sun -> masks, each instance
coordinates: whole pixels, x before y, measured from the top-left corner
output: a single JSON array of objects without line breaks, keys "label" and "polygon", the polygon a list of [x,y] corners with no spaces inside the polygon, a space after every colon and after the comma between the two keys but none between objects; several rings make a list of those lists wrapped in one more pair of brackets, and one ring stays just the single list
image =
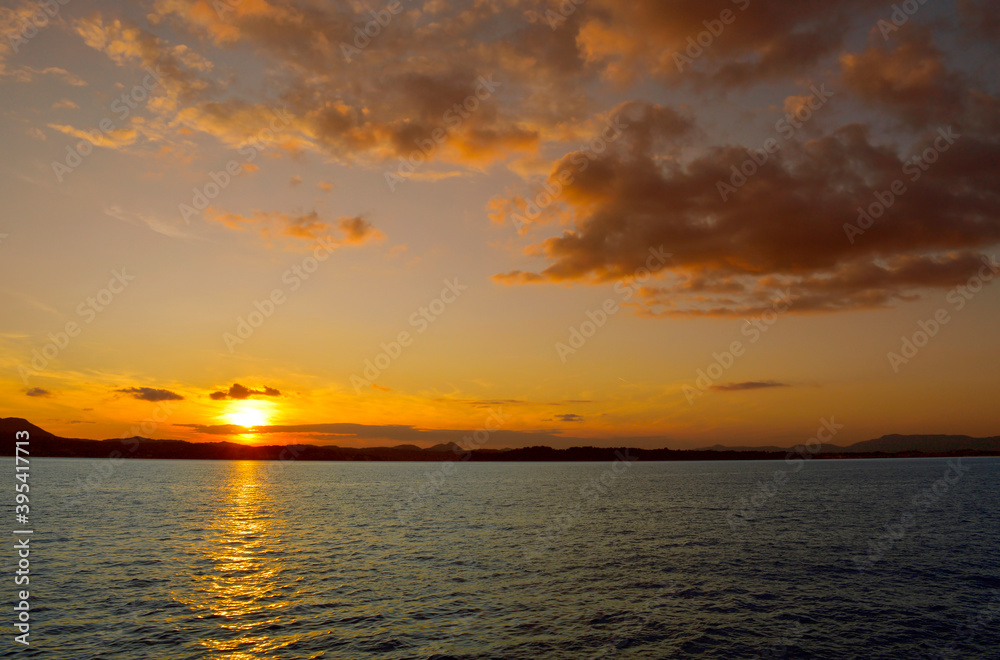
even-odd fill
[{"label": "sun", "polygon": [[271,403],[258,401],[241,401],[233,404],[224,414],[226,421],[231,424],[249,428],[264,426],[268,425],[271,420]]}]

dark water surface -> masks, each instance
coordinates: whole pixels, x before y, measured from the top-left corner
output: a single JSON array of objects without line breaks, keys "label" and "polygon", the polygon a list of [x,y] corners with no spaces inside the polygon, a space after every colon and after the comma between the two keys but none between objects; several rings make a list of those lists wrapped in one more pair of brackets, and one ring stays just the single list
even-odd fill
[{"label": "dark water surface", "polygon": [[[31,459],[32,647],[15,649],[9,605],[3,656],[85,659],[430,658],[1000,658],[1000,458],[964,459],[950,468],[946,459],[810,461],[793,467],[783,462],[609,463],[456,463],[446,475],[433,463],[293,463],[55,459]],[[2,459],[5,491],[13,492],[13,459]],[[1,553],[6,575],[13,575],[14,550]],[[7,519],[13,521],[13,496],[4,498]],[[7,604],[19,588],[7,577]]]}]

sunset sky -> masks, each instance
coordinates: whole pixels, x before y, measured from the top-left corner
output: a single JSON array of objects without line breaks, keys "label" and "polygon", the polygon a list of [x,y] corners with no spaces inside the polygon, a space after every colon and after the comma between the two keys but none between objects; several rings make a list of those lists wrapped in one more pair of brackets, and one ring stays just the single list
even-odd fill
[{"label": "sunset sky", "polygon": [[994,2],[757,1],[477,0],[473,1],[147,0],[132,3],[68,1],[52,17],[36,2],[6,2],[0,13],[0,415],[23,417],[60,436],[98,438],[139,435],[192,440],[357,445],[432,444],[490,427],[487,447],[601,445],[681,448],[804,443],[824,417],[843,425],[837,445],[895,433],[998,434],[1000,288],[990,282],[1000,270],[1000,5]]}]

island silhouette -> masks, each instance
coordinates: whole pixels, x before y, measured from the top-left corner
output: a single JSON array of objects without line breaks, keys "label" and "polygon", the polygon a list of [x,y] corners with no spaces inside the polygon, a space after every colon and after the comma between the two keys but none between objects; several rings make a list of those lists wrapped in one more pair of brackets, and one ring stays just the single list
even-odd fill
[{"label": "island silhouette", "polygon": [[819,459],[898,458],[969,456],[1000,456],[1000,436],[977,438],[961,435],[890,435],[845,446],[827,444],[809,451],[802,447],[728,447],[720,445],[706,448],[685,450],[582,446],[563,449],[540,446],[507,449],[465,448],[453,442],[422,448],[409,444],[381,447],[355,448],[330,445],[287,444],[251,445],[226,441],[216,442],[192,442],[181,440],[144,438],[139,436],[101,440],[59,437],[21,418],[0,418],[0,455],[13,456],[15,432],[28,431],[31,443],[31,457],[239,460],[368,461],[602,461],[629,460],[654,461],[757,460],[782,460],[795,453]]}]

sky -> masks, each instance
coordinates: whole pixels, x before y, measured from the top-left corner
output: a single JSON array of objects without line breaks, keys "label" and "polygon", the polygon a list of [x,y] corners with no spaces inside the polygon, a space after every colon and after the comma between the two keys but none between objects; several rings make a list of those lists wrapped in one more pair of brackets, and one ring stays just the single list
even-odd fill
[{"label": "sky", "polygon": [[479,447],[796,445],[832,419],[841,445],[895,433],[996,435],[1000,258],[1000,6],[991,2],[800,1],[416,0],[321,2],[309,0],[142,0],[133,3],[13,1],[0,10],[0,415],[23,417],[57,435],[370,446],[472,440]]}]

